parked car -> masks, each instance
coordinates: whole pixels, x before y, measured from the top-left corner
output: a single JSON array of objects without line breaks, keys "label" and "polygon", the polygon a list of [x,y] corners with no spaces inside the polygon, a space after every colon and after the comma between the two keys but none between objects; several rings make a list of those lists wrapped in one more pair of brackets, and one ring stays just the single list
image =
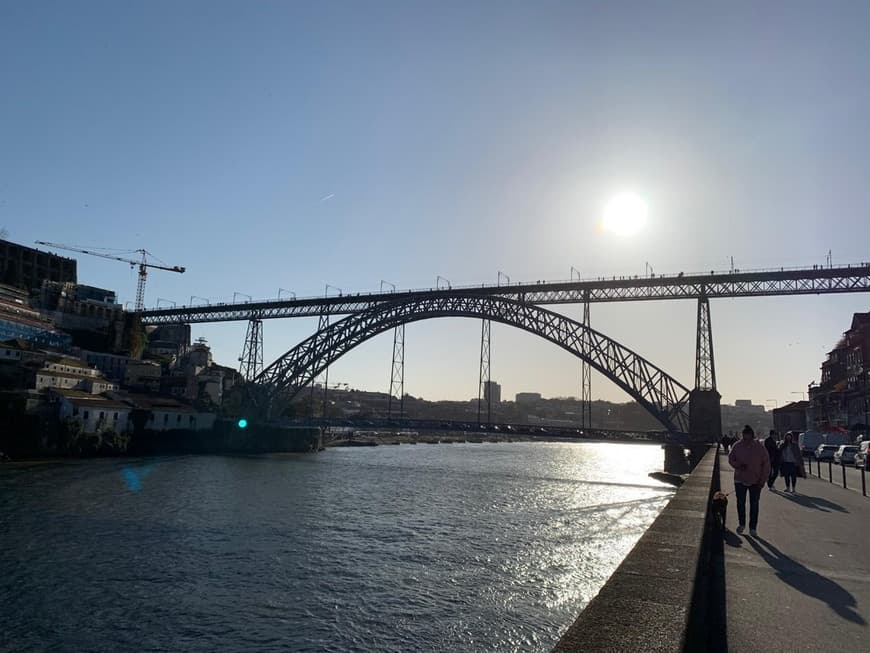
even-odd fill
[{"label": "parked car", "polygon": [[839,447],[835,445],[829,445],[823,444],[819,445],[815,451],[815,456],[817,460],[822,461],[828,460],[829,461],[833,461],[835,454]]},{"label": "parked car", "polygon": [[851,445],[841,445],[835,453],[834,456],[834,462],[837,464],[854,464],[855,455],[859,450],[858,446]]},{"label": "parked car", "polygon": [[863,453],[859,450],[855,455],[854,464],[857,469],[861,469],[870,470],[870,457],[867,453]]}]

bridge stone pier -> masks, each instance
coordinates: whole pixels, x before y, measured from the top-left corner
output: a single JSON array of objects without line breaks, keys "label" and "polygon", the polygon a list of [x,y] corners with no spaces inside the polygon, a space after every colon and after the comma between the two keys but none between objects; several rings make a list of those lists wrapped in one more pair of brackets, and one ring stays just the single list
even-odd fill
[{"label": "bridge stone pier", "polygon": [[698,463],[710,445],[718,442],[722,437],[720,394],[715,390],[705,390],[695,389],[690,394],[689,406],[690,464],[692,468]]}]

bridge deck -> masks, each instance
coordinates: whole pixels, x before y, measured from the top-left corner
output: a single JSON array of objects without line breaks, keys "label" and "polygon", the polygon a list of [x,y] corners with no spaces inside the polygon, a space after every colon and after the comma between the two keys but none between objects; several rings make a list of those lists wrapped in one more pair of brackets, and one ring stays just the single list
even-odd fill
[{"label": "bridge deck", "polygon": [[717,272],[685,275],[681,273],[673,275],[625,276],[576,281],[515,283],[506,285],[481,285],[401,291],[341,294],[337,296],[284,299],[269,299],[227,304],[211,304],[146,310],[141,313],[142,323],[148,325],[246,320],[251,318],[268,319],[350,314],[368,309],[383,303],[412,301],[423,298],[458,296],[498,296],[525,303],[540,305],[575,304],[585,302],[614,302],[709,298],[848,293],[870,291],[870,264],[862,263],[832,268],[791,269]]},{"label": "bridge deck", "polygon": [[[798,495],[764,490],[761,499],[758,537],[736,535],[736,509],[732,495],[729,503],[724,558],[724,578],[726,605],[727,650],[743,653],[781,651],[870,651],[870,498],[814,478],[798,479]],[[733,488],[731,470],[726,458],[721,457],[722,489],[727,492]],[[777,486],[781,491],[785,484],[778,478]]]}]

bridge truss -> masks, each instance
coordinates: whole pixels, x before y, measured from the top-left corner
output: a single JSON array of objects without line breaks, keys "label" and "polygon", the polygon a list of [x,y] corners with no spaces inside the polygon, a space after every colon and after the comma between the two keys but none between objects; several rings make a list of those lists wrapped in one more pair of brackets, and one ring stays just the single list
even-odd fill
[{"label": "bridge truss", "polygon": [[[579,357],[619,386],[637,401],[671,433],[688,433],[688,414],[689,390],[661,369],[626,347],[581,323],[538,306],[503,297],[469,295],[462,293],[447,293],[411,299],[394,298],[392,302],[380,304],[328,325],[290,350],[266,368],[254,381],[267,395],[266,402],[278,397],[290,399],[307,386],[311,386],[318,374],[336,360],[355,347],[378,334],[410,322],[443,317],[467,317],[494,321],[517,327],[546,339]],[[263,396],[256,392],[252,396]]]}]

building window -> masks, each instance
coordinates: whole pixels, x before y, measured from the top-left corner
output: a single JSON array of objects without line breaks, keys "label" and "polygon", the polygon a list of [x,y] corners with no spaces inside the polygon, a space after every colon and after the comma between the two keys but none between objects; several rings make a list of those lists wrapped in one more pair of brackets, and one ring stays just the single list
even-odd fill
[{"label": "building window", "polygon": [[83,412],[83,418],[84,420],[88,420],[89,416],[89,410],[88,412],[87,410]]},{"label": "building window", "polygon": [[164,424],[166,424],[168,423],[168,419],[169,415],[168,414],[164,414]]},{"label": "building window", "polygon": [[118,420],[118,413],[116,412],[114,412],[113,416],[113,420],[116,421]]},{"label": "building window", "polygon": [[180,424],[181,422],[181,415],[178,415],[177,418],[177,424]]}]

